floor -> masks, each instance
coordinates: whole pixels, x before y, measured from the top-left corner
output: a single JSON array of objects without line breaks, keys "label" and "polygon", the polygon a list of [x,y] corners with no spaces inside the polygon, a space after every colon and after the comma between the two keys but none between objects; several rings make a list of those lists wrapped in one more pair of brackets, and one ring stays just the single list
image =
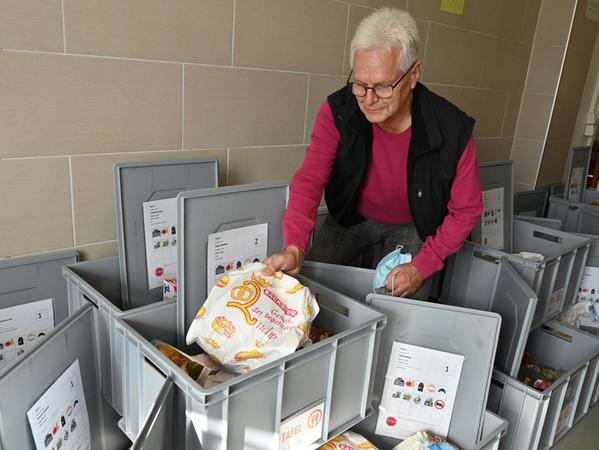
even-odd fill
[{"label": "floor", "polygon": [[599,402],[564,436],[551,450],[578,450],[595,449],[599,448]]}]

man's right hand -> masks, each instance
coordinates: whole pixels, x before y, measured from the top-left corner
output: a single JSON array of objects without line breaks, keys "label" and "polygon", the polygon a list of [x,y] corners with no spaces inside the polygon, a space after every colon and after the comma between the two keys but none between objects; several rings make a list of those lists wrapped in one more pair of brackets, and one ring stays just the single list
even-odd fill
[{"label": "man's right hand", "polygon": [[271,255],[264,260],[264,264],[267,266],[263,271],[264,274],[268,276],[272,275],[275,271],[281,271],[289,275],[294,276],[299,273],[304,259],[304,255],[298,247],[294,246],[289,246],[282,252]]}]

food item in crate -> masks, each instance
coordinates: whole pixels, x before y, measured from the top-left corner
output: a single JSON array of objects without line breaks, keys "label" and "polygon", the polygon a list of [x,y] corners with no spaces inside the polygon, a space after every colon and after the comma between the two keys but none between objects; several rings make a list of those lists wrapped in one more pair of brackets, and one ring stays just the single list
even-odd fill
[{"label": "food item in crate", "polygon": [[536,262],[542,262],[545,260],[545,256],[541,254],[537,253],[527,252],[521,252],[519,253],[515,253],[514,255],[524,259]]},{"label": "food item in crate", "polygon": [[317,343],[328,338],[332,336],[331,332],[322,328],[312,325],[310,328],[310,338],[312,342],[313,343]]},{"label": "food item in crate", "polygon": [[402,442],[393,448],[393,450],[458,450],[458,448],[448,442],[444,439],[427,432],[419,432],[402,441]]},{"label": "food item in crate", "polygon": [[253,263],[230,272],[218,280],[189,328],[186,339],[188,345],[194,342],[200,346],[215,360],[228,369],[237,373],[247,372],[293,352],[309,340],[310,326],[319,309],[315,296],[296,279],[277,271],[271,276],[266,276],[262,272],[266,266],[261,263]]},{"label": "food item in crate", "polygon": [[347,431],[337,436],[318,448],[317,450],[362,450],[362,449],[379,450],[375,446],[362,436],[352,431]]},{"label": "food item in crate", "polygon": [[174,278],[167,278],[163,280],[163,300],[177,299],[177,280]]},{"label": "food item in crate", "polygon": [[522,382],[535,388],[542,391],[548,388],[551,384],[562,376],[564,372],[557,371],[553,369],[534,364],[526,364],[521,367],[519,377]]},{"label": "food item in crate", "polygon": [[208,376],[206,380],[203,384],[203,387],[207,389],[216,386],[233,378],[236,376],[235,374],[222,369]]},{"label": "food item in crate", "polygon": [[566,325],[571,326],[576,328],[580,328],[582,318],[583,319],[589,319],[593,320],[591,311],[594,311],[593,302],[589,300],[585,300],[572,304],[558,316],[558,321]]},{"label": "food item in crate", "polygon": [[159,340],[154,339],[152,343],[158,350],[176,365],[193,379],[202,385],[206,380],[210,374],[215,372],[218,366],[207,356],[201,357],[191,357],[183,352],[172,346]]}]

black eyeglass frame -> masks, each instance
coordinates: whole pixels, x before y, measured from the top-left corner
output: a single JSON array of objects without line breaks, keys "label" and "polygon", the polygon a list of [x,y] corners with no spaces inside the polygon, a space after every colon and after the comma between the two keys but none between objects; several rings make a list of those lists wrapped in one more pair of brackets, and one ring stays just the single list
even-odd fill
[{"label": "black eyeglass frame", "polygon": [[[406,71],[400,78],[399,80],[392,84],[379,84],[369,87],[362,84],[350,81],[353,71],[351,70],[346,83],[347,87],[348,87],[354,96],[362,98],[366,96],[368,90],[372,90],[375,96],[380,99],[388,99],[392,97],[394,93],[394,90],[399,84],[411,71],[414,67],[417,61],[414,61]],[[377,94],[375,90],[378,86],[379,87],[391,88],[391,94],[387,97],[381,97]],[[364,88],[364,95],[358,95],[353,92],[352,87],[353,83]]]}]

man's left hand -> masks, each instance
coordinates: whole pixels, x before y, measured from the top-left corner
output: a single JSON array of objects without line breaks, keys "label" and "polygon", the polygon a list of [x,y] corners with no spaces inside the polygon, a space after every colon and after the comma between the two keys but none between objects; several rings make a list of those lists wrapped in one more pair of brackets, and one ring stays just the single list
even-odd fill
[{"label": "man's left hand", "polygon": [[424,278],[412,263],[407,263],[396,266],[387,276],[385,282],[385,294],[400,297],[408,298],[416,292],[423,284]]}]

